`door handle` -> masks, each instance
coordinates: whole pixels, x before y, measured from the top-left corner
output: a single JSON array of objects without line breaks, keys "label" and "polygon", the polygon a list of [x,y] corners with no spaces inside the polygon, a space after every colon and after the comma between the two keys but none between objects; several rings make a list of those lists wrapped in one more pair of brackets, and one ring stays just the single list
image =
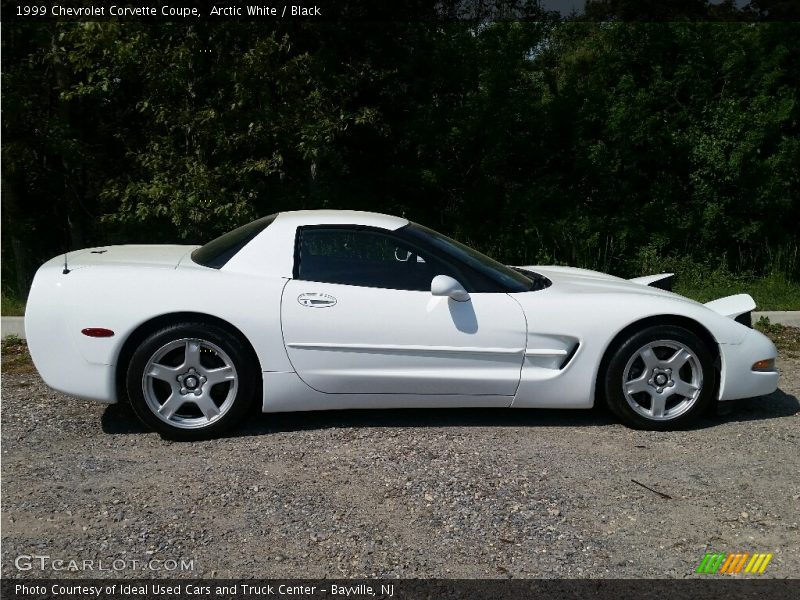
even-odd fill
[{"label": "door handle", "polygon": [[330,307],[334,306],[337,302],[336,298],[328,294],[310,292],[312,293],[304,293],[299,295],[297,299],[299,304],[306,307],[321,308]]}]

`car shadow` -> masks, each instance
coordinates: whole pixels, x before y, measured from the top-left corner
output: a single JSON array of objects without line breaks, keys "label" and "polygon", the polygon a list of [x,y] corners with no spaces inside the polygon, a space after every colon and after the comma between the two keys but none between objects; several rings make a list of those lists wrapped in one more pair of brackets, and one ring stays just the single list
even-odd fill
[{"label": "car shadow", "polygon": [[[243,424],[222,436],[232,438],[285,432],[362,427],[492,427],[585,427],[618,425],[618,420],[604,407],[597,407],[590,410],[566,410],[544,409],[517,410],[505,408],[419,409],[349,410],[262,414],[254,411]],[[686,429],[695,430],[716,426],[724,423],[762,420],[792,416],[800,411],[799,398],[779,390],[767,396],[722,403],[718,412],[696,420]],[[101,417],[102,430],[109,434],[140,434],[149,431],[141,424],[128,404],[121,403],[108,406]]]},{"label": "car shadow", "polygon": [[101,416],[101,426],[104,433],[111,434],[136,434],[150,432],[137,417],[130,406],[127,402],[121,402],[108,405]]},{"label": "car shadow", "polygon": [[778,389],[770,395],[724,402],[719,403],[717,414],[711,420],[713,425],[723,422],[739,422],[754,421],[793,416],[800,411],[800,400],[795,396]]}]

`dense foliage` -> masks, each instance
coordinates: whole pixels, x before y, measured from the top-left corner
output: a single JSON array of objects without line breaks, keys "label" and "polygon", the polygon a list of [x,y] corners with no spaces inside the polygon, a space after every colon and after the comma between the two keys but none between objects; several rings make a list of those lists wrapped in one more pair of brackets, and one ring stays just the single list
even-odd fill
[{"label": "dense foliage", "polygon": [[200,242],[251,219],[277,210],[325,207],[365,209],[400,214],[460,238],[510,263],[563,262],[631,275],[688,265],[800,277],[799,243],[800,113],[800,23],[447,23],[325,24],[201,23],[193,25],[118,23],[16,23],[3,25],[3,287],[23,297],[37,264],[67,248],[110,243]]}]

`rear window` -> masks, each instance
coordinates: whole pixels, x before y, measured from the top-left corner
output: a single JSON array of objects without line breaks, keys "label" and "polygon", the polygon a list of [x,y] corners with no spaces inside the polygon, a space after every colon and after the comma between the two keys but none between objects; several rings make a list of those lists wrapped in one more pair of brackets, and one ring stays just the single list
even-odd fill
[{"label": "rear window", "polygon": [[192,252],[191,257],[195,263],[208,267],[218,269],[223,266],[255,237],[275,220],[277,213],[254,221],[222,235]]}]

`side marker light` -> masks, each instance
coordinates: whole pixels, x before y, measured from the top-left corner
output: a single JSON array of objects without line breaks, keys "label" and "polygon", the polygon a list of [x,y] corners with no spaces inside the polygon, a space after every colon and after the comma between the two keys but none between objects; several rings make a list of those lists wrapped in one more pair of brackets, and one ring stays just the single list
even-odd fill
[{"label": "side marker light", "polygon": [[82,329],[81,333],[89,337],[103,338],[104,337],[110,337],[114,336],[114,332],[110,329],[97,327],[90,327]]}]

